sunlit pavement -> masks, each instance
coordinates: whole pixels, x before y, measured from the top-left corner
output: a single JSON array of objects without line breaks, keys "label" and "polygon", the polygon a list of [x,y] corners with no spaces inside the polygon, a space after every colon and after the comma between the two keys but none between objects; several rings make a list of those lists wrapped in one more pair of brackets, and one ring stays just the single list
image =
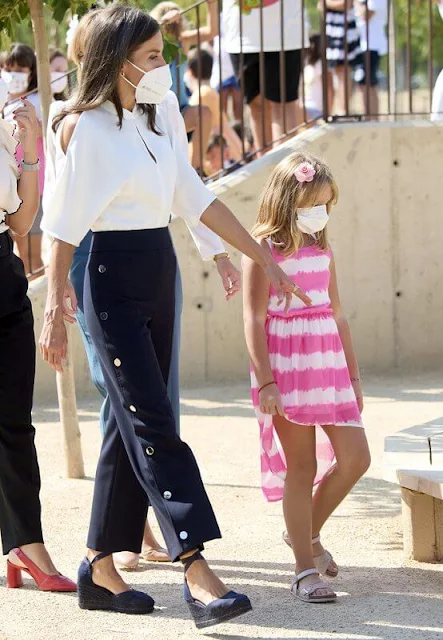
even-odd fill
[{"label": "sunlit pavement", "polygon": [[[205,555],[224,580],[238,590],[245,590],[253,601],[254,611],[237,621],[207,630],[204,634],[215,639],[270,638],[280,640],[293,638],[351,640],[430,640],[443,637],[443,566],[405,561],[403,557],[399,490],[382,479],[383,437],[398,430],[443,417],[443,374],[439,372],[404,376],[373,376],[366,380],[365,422],[373,456],[372,468],[332,518],[322,535],[340,567],[340,576],[333,584],[341,596],[338,604],[313,606],[295,601],[288,590],[294,567],[290,551],[280,538],[284,527],[280,504],[266,504],[259,488],[258,428],[252,412],[247,385],[207,387],[182,392],[182,437],[193,446],[225,538],[208,545]],[[158,609],[150,616],[129,616],[100,612],[85,612],[78,609],[75,596],[39,593],[28,579],[21,590],[5,589],[5,563],[1,563],[0,580],[0,640],[139,640],[190,639],[200,635],[191,621],[181,595],[182,572],[179,566],[142,564],[136,572],[124,574],[129,583],[153,595]],[[93,477],[100,444],[98,421],[99,402],[95,398],[81,400],[79,408],[86,473],[85,480],[66,480],[63,442],[56,406],[36,406],[35,420],[43,483],[42,497],[47,544],[60,570],[73,578],[84,551],[93,485]]]}]

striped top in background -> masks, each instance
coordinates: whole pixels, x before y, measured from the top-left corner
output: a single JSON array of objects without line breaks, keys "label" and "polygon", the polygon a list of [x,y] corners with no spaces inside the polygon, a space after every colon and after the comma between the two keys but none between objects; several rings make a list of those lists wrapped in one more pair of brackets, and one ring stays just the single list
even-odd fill
[{"label": "striped top in background", "polygon": [[[282,400],[287,419],[297,425],[311,425],[317,428],[317,459],[318,469],[315,484],[319,482],[330,469],[334,461],[334,453],[330,442],[321,426],[335,425],[340,426],[361,427],[362,423],[331,304],[329,294],[331,251],[321,251],[317,246],[303,247],[295,254],[285,258],[272,248],[274,258],[285,272],[313,300],[313,305],[308,307],[294,295],[288,313],[279,305],[275,291],[271,287],[269,299],[266,330],[270,363]],[[273,416],[261,413],[259,404],[258,383],[252,370],[251,375],[252,398],[260,428],[262,488],[268,502],[282,499],[286,470],[286,461],[274,427]]]},{"label": "striped top in background", "polygon": [[327,40],[326,49],[326,56],[329,68],[344,65],[346,61],[350,66],[354,66],[361,51],[360,42],[360,33],[357,24],[355,14],[353,8],[346,13],[343,11],[327,10],[326,15],[326,36]]}]

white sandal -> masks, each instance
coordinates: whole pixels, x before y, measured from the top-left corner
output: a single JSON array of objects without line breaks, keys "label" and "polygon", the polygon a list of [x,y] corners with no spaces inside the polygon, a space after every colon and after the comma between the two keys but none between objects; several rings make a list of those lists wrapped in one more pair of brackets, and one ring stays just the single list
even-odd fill
[{"label": "white sandal", "polygon": [[[320,579],[311,585],[304,587],[300,585],[301,581],[305,578],[311,575],[315,575],[319,576],[319,572],[316,568],[312,568],[295,575],[291,588],[291,591],[294,596],[304,602],[309,603],[326,603],[335,602],[337,599],[337,595],[325,582]],[[329,591],[329,595],[315,595],[315,592],[321,589]]]},{"label": "white sandal", "polygon": [[[337,566],[335,571],[330,568],[331,563],[335,563],[332,555],[329,551],[325,550],[320,555],[314,556],[314,564],[320,575],[325,575],[331,578],[337,577],[339,572]],[[292,548],[292,543],[286,530],[282,536],[284,541],[288,546]],[[320,535],[312,539],[312,544],[320,543]]]}]

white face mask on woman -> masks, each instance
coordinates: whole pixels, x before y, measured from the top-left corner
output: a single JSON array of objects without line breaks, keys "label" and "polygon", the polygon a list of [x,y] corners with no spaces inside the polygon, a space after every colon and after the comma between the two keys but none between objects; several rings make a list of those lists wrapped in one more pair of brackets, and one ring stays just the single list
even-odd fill
[{"label": "white face mask on woman", "polygon": [[59,72],[53,71],[55,72],[51,72],[51,90],[53,94],[62,93],[66,88],[68,83],[67,76],[65,72]]},{"label": "white face mask on woman", "polygon": [[28,73],[24,72],[11,72],[3,70],[1,76],[7,85],[9,94],[11,95],[22,94],[27,91],[29,82]]},{"label": "white face mask on woman", "polygon": [[162,102],[172,85],[172,79],[169,67],[167,64],[149,71],[145,71],[137,66],[129,60],[128,61],[131,65],[144,74],[136,86],[131,82],[122,74],[122,76],[130,85],[136,89],[135,94],[135,99],[137,104],[158,104]]},{"label": "white face mask on woman", "polygon": [[326,205],[320,205],[309,208],[297,208],[297,225],[300,231],[307,234],[314,234],[324,229],[329,219]]}]

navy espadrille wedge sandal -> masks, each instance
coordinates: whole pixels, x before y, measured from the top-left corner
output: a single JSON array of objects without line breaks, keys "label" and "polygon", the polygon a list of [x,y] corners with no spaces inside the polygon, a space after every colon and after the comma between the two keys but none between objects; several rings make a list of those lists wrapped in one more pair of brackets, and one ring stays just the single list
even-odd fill
[{"label": "navy espadrille wedge sandal", "polygon": [[129,614],[148,614],[153,612],[154,608],[154,600],[148,595],[142,592],[131,589],[116,595],[107,589],[97,585],[93,582],[92,575],[92,568],[95,562],[111,554],[103,553],[96,556],[91,562],[85,557],[79,568],[77,588],[80,608],[88,610],[103,610]]},{"label": "navy espadrille wedge sandal", "polygon": [[184,567],[185,574],[184,583],[184,598],[188,606],[195,623],[196,627],[200,629],[216,625],[231,620],[252,610],[252,606],[249,598],[245,595],[230,591],[222,597],[206,605],[193,598],[188,585],[186,577],[186,573],[190,566],[197,560],[205,560],[199,551],[198,551],[191,556],[182,560]]}]

